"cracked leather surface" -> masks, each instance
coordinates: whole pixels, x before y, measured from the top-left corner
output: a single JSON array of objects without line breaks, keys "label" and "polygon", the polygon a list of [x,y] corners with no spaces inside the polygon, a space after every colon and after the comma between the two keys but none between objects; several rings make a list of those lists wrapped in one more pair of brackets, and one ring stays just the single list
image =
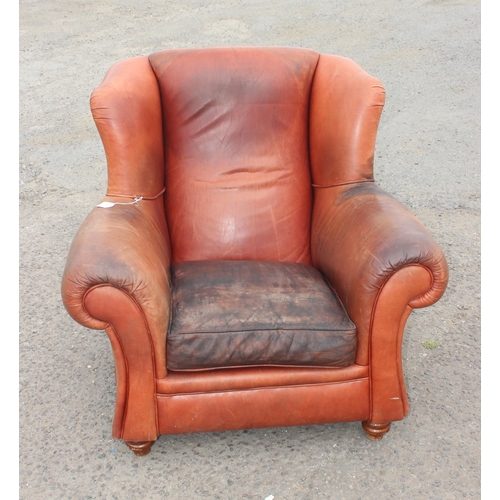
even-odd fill
[{"label": "cracked leather surface", "polygon": [[200,261],[182,263],[172,266],[172,322],[167,342],[167,364],[169,369],[178,370],[208,369],[218,367],[277,365],[316,366],[348,366],[353,362],[356,349],[356,327],[350,320],[335,294],[321,274],[310,266],[292,263],[246,261]]}]

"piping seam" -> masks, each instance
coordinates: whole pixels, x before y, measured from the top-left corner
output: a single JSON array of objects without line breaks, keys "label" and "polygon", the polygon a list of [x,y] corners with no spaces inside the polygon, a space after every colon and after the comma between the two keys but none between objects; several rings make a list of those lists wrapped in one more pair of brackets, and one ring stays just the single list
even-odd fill
[{"label": "piping seam", "polygon": [[110,193],[106,193],[106,196],[113,197],[131,198],[135,199],[139,198],[142,200],[154,200],[158,198],[165,192],[166,188],[164,186],[163,188],[157,195],[150,197],[134,195],[124,194]]},{"label": "piping seam", "polygon": [[297,384],[282,386],[272,386],[256,387],[236,389],[232,389],[209,391],[182,392],[176,393],[157,393],[157,398],[167,398],[179,396],[203,395],[224,393],[245,392],[264,390],[276,390],[292,388],[311,387],[315,387],[344,384],[345,383],[360,383],[366,381],[368,377],[359,378],[350,380],[331,382],[327,382],[304,384]]},{"label": "piping seam", "polygon": [[[383,283],[380,287],[375,298],[371,312],[369,328],[368,346],[369,388],[370,420],[373,419],[373,400],[372,381],[373,383],[372,374],[372,359],[371,359],[373,326],[375,312],[376,310],[380,295],[388,281],[398,272],[406,267],[417,266],[424,268],[431,276],[433,278],[433,275],[429,268],[420,263],[409,264],[411,263],[402,266],[385,279]],[[431,289],[435,281],[431,278]],[[411,302],[421,296],[418,296],[408,301]],[[400,381],[399,376],[398,372],[398,381]],[[408,302],[407,306],[411,307]]]},{"label": "piping seam", "polygon": [[[96,285],[87,290],[82,299],[83,307],[84,305],[86,296],[94,289],[108,286],[124,292],[133,302],[137,307],[143,319],[146,329],[150,346],[151,352],[153,376],[155,381],[153,391],[154,391],[153,398],[155,409],[155,420],[156,434],[158,435],[159,424],[158,419],[158,411],[156,403],[157,399],[156,398],[157,394],[156,389],[156,367],[154,346],[148,322],[143,310],[137,300],[128,292],[122,288],[113,285],[108,283]],[[124,357],[127,369],[127,394],[128,396],[129,383],[129,377],[128,362],[125,355]],[[116,333],[117,333],[116,329],[108,321],[107,325],[110,325]],[[123,347],[119,335],[117,334],[117,336],[123,351]],[[86,313],[91,317],[93,317],[89,313],[85,307]],[[123,424],[122,426],[121,434],[123,435]],[[128,397],[127,398],[126,409],[128,405]],[[123,422],[125,422],[125,413]]]},{"label": "piping seam", "polygon": [[371,182],[375,182],[375,180],[373,179],[365,179],[363,180],[359,180],[342,182],[324,186],[320,185],[312,184],[312,187],[317,188],[328,188],[353,184],[364,183]]}]

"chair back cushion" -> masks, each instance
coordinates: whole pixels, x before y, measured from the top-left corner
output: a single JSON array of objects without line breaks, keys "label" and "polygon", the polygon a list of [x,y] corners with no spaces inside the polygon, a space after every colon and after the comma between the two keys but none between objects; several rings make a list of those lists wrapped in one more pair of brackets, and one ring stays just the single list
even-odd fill
[{"label": "chair back cushion", "polygon": [[310,264],[311,187],[308,146],[308,119],[311,84],[319,56],[316,52],[302,49],[241,47],[191,50],[167,50],[150,55],[150,62],[158,80],[162,104],[166,177],[166,213],[172,245],[172,262],[226,259],[269,260]]}]

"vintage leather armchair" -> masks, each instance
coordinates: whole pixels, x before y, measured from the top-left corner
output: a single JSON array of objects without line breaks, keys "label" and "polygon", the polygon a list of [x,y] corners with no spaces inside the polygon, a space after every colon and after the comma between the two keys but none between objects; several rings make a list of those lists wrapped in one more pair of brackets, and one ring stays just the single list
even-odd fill
[{"label": "vintage leather armchair", "polygon": [[373,160],[376,132],[385,97],[384,86],[349,59],[303,49],[247,47],[165,51],[117,62],[91,96],[92,113],[104,145],[108,168],[108,191],[103,201],[90,212],[71,245],[62,282],[62,298],[69,314],[85,327],[107,331],[114,354],[117,389],[113,436],[124,440],[137,455],[146,455],[159,435],[165,434],[354,421],[361,421],[369,439],[381,439],[393,421],[401,420],[409,412],[401,359],[403,329],[411,310],[433,304],[443,295],[449,275],[443,253],[418,219],[373,181]]}]

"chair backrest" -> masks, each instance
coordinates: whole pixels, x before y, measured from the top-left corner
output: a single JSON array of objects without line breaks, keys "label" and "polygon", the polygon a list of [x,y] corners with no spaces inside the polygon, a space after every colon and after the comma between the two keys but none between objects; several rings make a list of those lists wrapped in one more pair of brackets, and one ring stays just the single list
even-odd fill
[{"label": "chair backrest", "polygon": [[173,262],[215,259],[269,260],[310,263],[310,233],[312,194],[308,144],[309,105],[312,80],[320,54],[310,50],[282,48],[217,48],[192,50],[169,50],[156,53],[148,57],[159,84],[162,105],[165,154],[166,215],[171,238]]}]

